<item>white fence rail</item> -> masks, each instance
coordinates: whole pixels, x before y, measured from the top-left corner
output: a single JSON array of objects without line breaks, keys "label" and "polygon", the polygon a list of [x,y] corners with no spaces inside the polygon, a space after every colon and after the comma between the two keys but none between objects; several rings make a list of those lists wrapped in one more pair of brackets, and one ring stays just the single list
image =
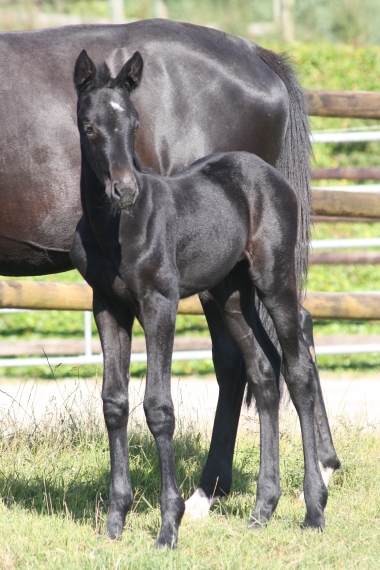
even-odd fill
[{"label": "white fence rail", "polygon": [[344,185],[336,186],[338,185],[332,186],[315,186],[311,188],[317,190],[323,188],[323,190],[340,191],[344,192],[363,193],[380,193],[380,184],[367,184],[363,185]]},{"label": "white fence rail", "polygon": [[312,143],[350,143],[361,142],[380,141],[380,131],[372,131],[367,131],[329,132],[312,132],[310,138]]}]

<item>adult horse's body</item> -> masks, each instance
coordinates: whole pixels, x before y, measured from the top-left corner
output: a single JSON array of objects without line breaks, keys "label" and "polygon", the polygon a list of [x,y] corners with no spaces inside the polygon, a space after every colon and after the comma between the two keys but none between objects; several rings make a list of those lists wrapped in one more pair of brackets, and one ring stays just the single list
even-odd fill
[{"label": "adult horse's body", "polygon": [[[155,20],[119,26],[84,26],[0,35],[0,274],[18,276],[51,273],[71,269],[69,251],[76,225],[81,213],[79,194],[80,155],[75,113],[75,94],[71,84],[72,71],[77,54],[85,47],[94,59],[105,58],[113,73],[135,50],[140,50],[147,62],[141,88],[133,94],[132,100],[141,118],[141,126],[136,141],[136,149],[143,165],[152,167],[162,174],[173,174],[183,169],[198,158],[214,152],[240,150],[253,152],[279,169],[289,180],[298,195],[300,218],[298,261],[298,279],[307,263],[309,192],[308,125],[301,91],[284,59],[248,41],[212,30],[173,22]],[[217,306],[205,295],[202,300],[213,342],[213,355],[220,393],[209,457],[203,472],[197,498],[204,497],[201,508],[208,508],[212,496],[228,493],[231,485],[231,468],[237,427],[246,379],[240,353],[229,337]],[[339,464],[331,440],[320,390],[317,409],[320,460],[324,469],[335,469]],[[312,344],[311,330],[304,329]]]},{"label": "adult horse's body", "polygon": [[[142,89],[134,95],[133,101],[141,117],[141,128],[135,145],[143,163],[166,175],[179,171],[195,160],[212,152],[232,149],[253,151],[272,164],[276,164],[283,148],[292,110],[286,87],[277,74],[256,53],[256,46],[248,41],[211,30],[171,22],[151,21],[122,26],[84,26],[0,35],[0,145],[1,150],[0,223],[0,274],[17,275],[50,273],[72,268],[68,254],[76,223],[80,217],[79,184],[79,147],[75,116],[75,95],[70,82],[74,59],[83,47],[96,59],[108,54],[106,60],[112,70],[118,68],[134,50],[140,49],[147,62]],[[297,162],[299,171],[306,167],[307,148],[297,148]],[[307,187],[302,190],[303,200],[307,199]]]}]

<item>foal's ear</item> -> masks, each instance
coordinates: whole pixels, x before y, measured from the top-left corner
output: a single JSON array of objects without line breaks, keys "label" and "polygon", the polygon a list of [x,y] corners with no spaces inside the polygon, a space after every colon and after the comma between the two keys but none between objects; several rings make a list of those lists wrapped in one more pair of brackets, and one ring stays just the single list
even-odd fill
[{"label": "foal's ear", "polygon": [[137,87],[140,81],[142,73],[143,65],[143,60],[141,55],[137,50],[132,57],[126,62],[121,70],[117,76],[115,81],[117,86],[127,90],[129,92],[130,92]]},{"label": "foal's ear", "polygon": [[95,77],[96,71],[95,65],[88,55],[84,48],[79,55],[76,61],[74,73],[74,83],[78,93],[82,93],[86,86],[87,87],[89,82]]}]

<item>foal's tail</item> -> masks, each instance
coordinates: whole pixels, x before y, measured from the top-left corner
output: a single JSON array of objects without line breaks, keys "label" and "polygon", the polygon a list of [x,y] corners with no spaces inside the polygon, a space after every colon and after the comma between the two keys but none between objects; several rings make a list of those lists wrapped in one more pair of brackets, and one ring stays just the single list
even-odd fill
[{"label": "foal's tail", "polygon": [[310,238],[310,213],[312,202],[310,186],[310,180],[311,174],[310,161],[312,154],[307,108],[303,92],[298,82],[288,56],[284,54],[278,55],[257,45],[255,51],[260,58],[280,77],[287,89],[289,97],[289,110],[290,116],[283,146],[279,157],[275,166],[286,178],[296,193],[298,200],[298,235],[296,253],[296,275],[300,295],[306,284]]}]

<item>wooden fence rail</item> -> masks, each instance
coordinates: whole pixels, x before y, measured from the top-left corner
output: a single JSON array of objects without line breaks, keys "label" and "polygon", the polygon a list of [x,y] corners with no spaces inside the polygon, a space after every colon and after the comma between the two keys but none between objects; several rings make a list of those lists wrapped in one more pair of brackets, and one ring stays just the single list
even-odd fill
[{"label": "wooden fence rail", "polygon": [[315,116],[350,118],[359,118],[380,119],[380,92],[354,91],[337,91],[317,89],[318,90],[304,90],[305,95],[308,106],[309,114]]},{"label": "wooden fence rail", "polygon": [[325,252],[311,253],[309,256],[309,265],[319,265],[323,264],[327,265],[348,264],[380,264],[380,252],[374,251],[362,251],[358,252]]},{"label": "wooden fence rail", "polygon": [[[343,179],[360,181],[371,180],[380,180],[380,167],[349,167],[328,168],[315,168],[312,172],[312,179],[316,180],[325,179]],[[380,163],[380,156],[379,161]]]},{"label": "wooden fence rail", "polygon": [[327,190],[322,188],[312,189],[313,207],[313,214],[321,216],[353,217],[360,218],[380,218],[380,200],[378,194],[367,192],[359,192],[361,193]]},{"label": "wooden fence rail", "polygon": [[[83,311],[92,309],[92,289],[85,284],[38,282],[3,280],[0,284],[0,307],[9,308],[48,310],[76,310]],[[363,320],[371,320],[380,319],[380,292],[368,293],[332,293],[308,292],[304,304],[314,318],[324,319]],[[203,315],[203,310],[197,295],[180,301],[177,313]]]}]

